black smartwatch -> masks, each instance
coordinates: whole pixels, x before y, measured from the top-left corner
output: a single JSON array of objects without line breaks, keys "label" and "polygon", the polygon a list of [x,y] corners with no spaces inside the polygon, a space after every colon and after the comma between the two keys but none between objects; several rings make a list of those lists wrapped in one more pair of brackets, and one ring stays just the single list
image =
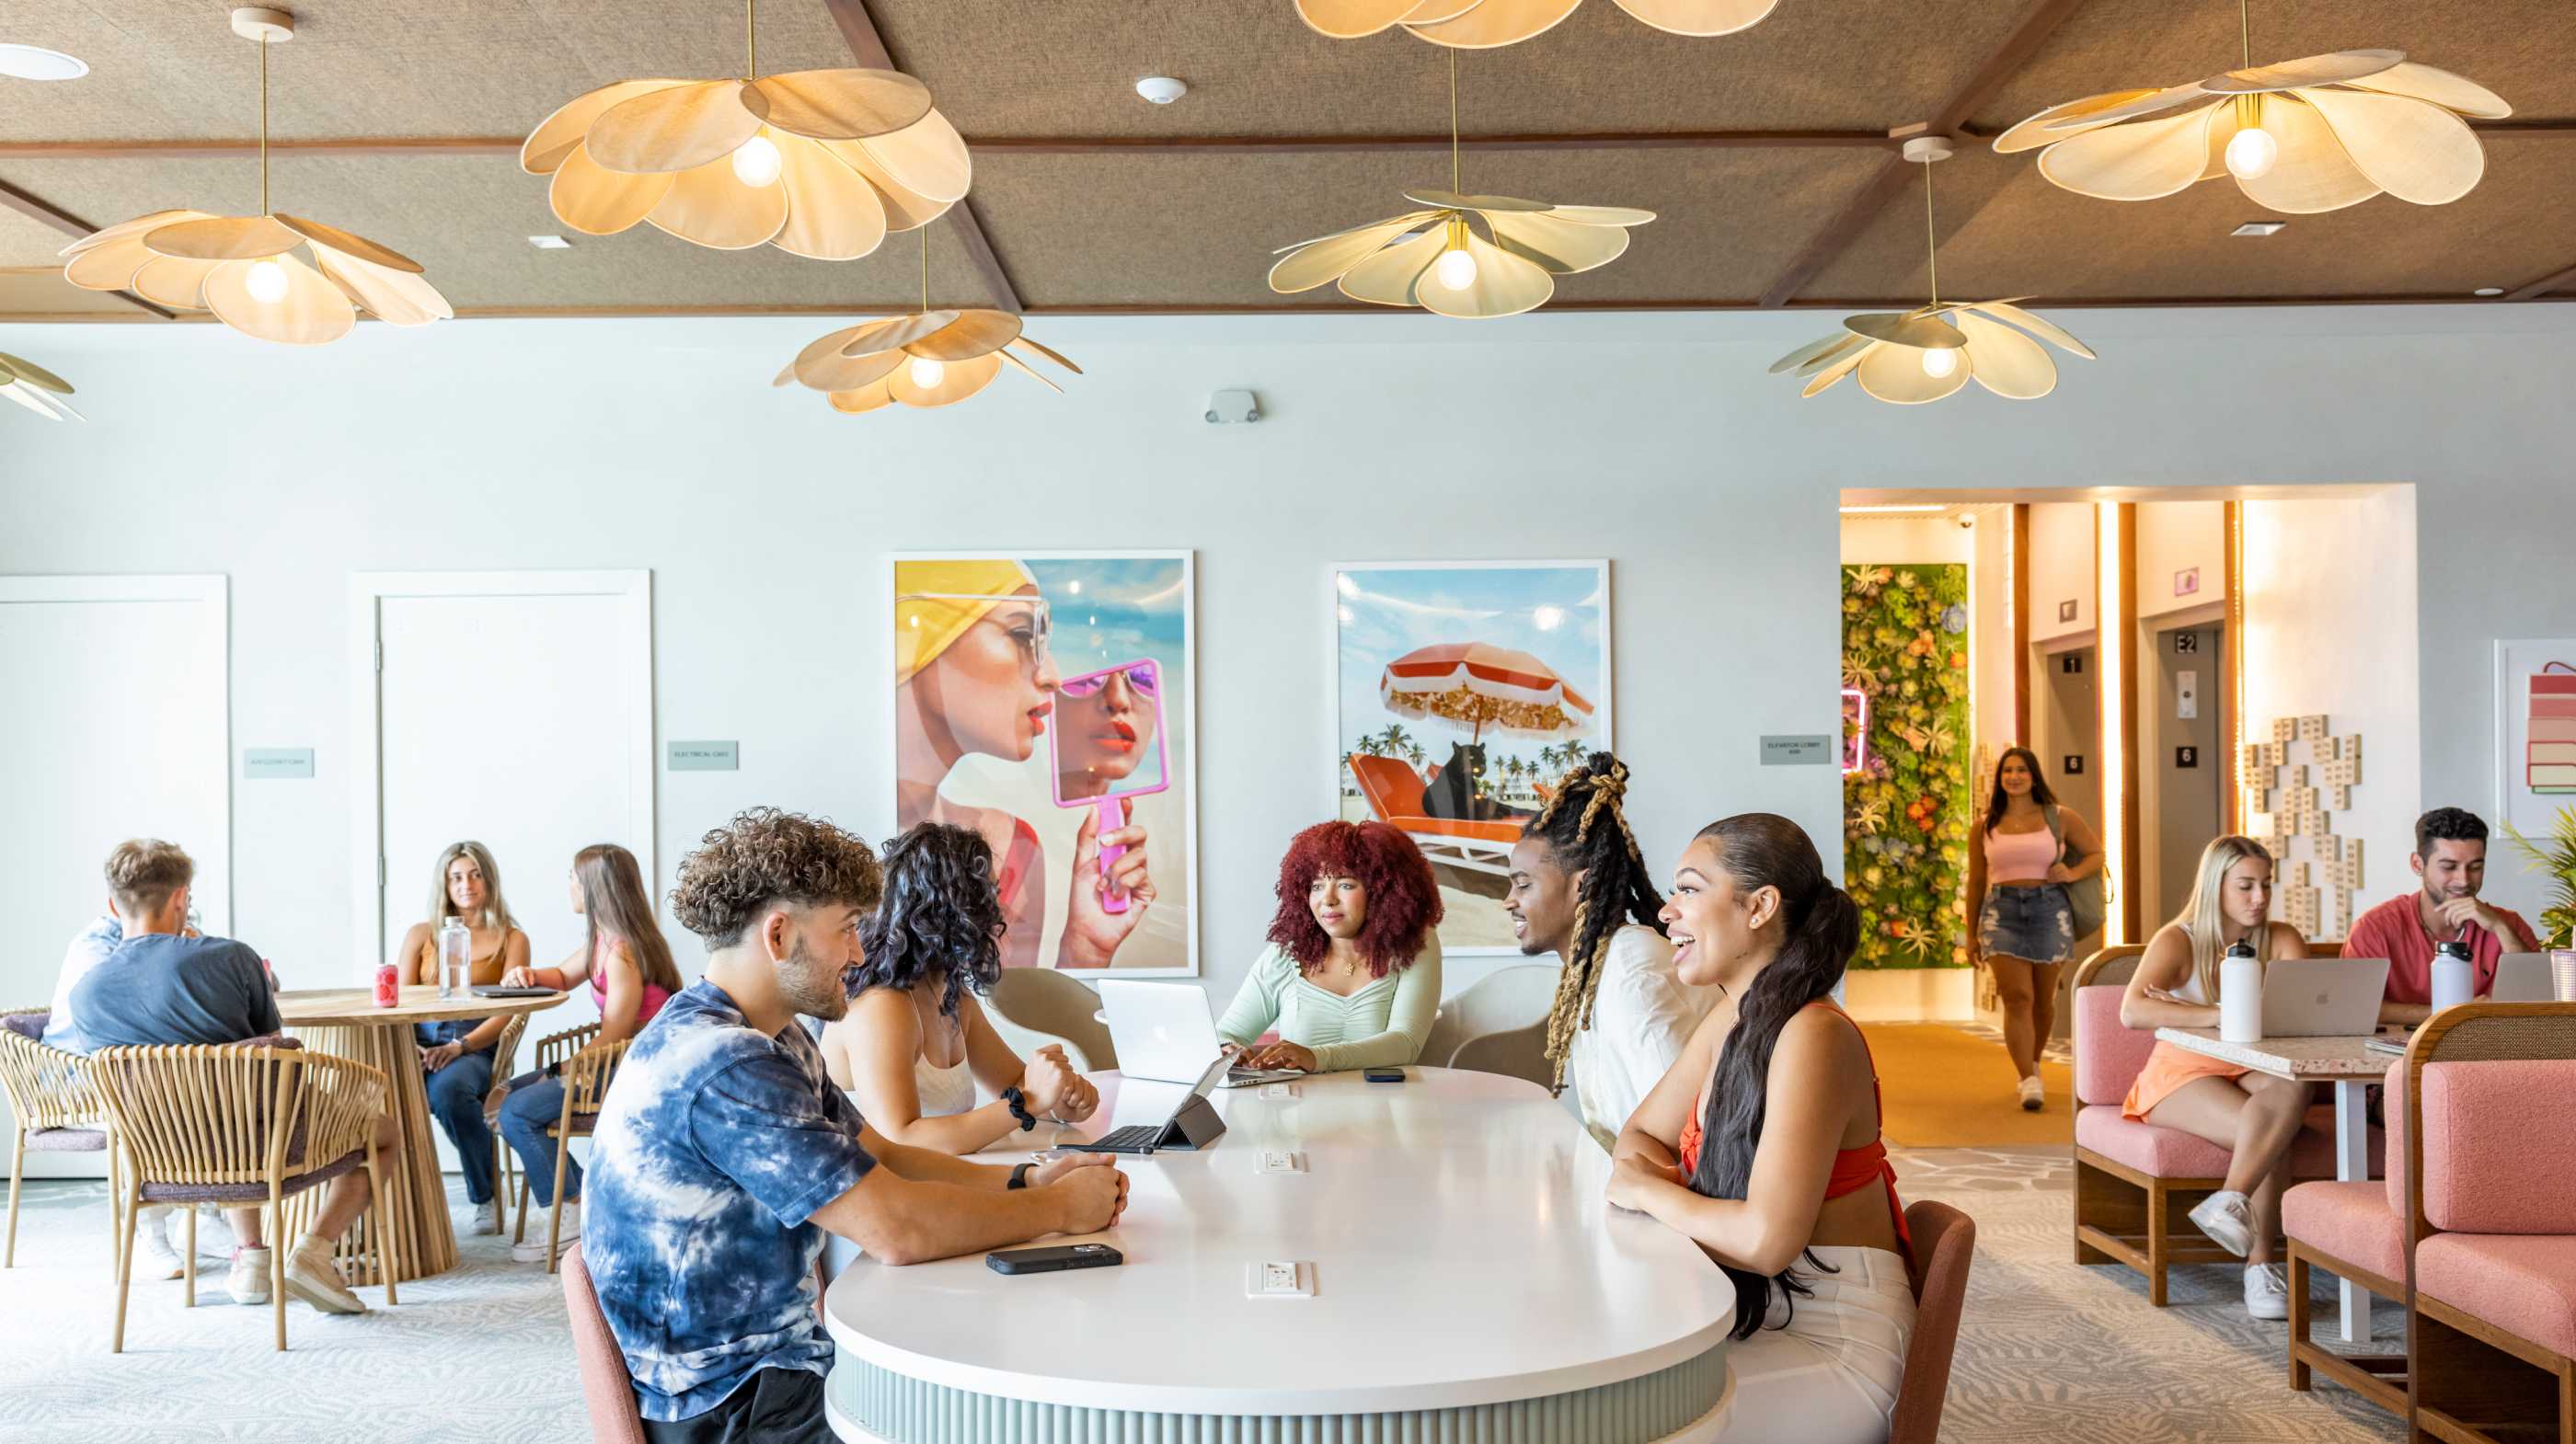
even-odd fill
[{"label": "black smartwatch", "polygon": [[1028,1175],[1036,1166],[1034,1162],[1023,1162],[1012,1167],[1006,1187],[1007,1191],[1026,1189]]},{"label": "black smartwatch", "polygon": [[1031,1131],[1036,1127],[1037,1119],[1027,1106],[1022,1090],[1015,1086],[1005,1088],[1000,1095],[1016,1120],[1020,1131]]}]

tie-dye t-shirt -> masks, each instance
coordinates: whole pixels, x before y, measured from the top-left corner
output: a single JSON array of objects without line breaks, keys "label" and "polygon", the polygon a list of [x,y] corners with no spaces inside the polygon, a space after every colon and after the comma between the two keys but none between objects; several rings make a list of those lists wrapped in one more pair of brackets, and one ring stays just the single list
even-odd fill
[{"label": "tie-dye t-shirt", "polygon": [[802,1027],[791,1025],[773,1037],[756,1032],[723,989],[704,979],[673,997],[637,1037],[619,1070],[598,1121],[585,1191],[583,1254],[608,1323],[623,1352],[645,1420],[685,1420],[716,1407],[759,1368],[783,1368],[827,1375],[834,1347],[817,1321],[815,1267],[825,1234],[809,1217],[863,1179],[875,1162],[860,1144],[861,1117],[828,1076],[820,1051]]}]

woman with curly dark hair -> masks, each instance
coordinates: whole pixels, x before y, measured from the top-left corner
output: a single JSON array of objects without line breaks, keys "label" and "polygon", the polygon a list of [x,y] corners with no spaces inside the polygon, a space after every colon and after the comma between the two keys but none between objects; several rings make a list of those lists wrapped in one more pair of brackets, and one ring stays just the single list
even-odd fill
[{"label": "woman with curly dark hair", "polygon": [[[1282,862],[1276,890],[1280,905],[1268,932],[1269,944],[1218,1025],[1219,1037],[1241,1049],[1243,1067],[1321,1072],[1410,1064],[1418,1057],[1437,1009],[1441,986],[1441,956],[1436,930],[1444,909],[1430,866],[1410,839],[1388,824],[1334,821],[1298,832]],[[1275,1027],[1279,1041],[1259,1046],[1255,1040]]]},{"label": "woman with curly dark hair", "polygon": [[[823,1030],[822,1047],[830,1077],[850,1092],[862,1115],[887,1139],[963,1156],[1027,1127],[1040,1115],[1076,1122],[1088,1118],[1099,1101],[1093,1085],[1073,1071],[1059,1046],[1045,1046],[1024,1064],[995,1031],[978,1001],[1001,975],[1006,920],[990,846],[976,830],[940,823],[921,823],[887,843],[882,853],[884,889],[880,904],[860,924],[861,959],[849,1012]],[[978,1085],[996,1101],[977,1107]]]}]

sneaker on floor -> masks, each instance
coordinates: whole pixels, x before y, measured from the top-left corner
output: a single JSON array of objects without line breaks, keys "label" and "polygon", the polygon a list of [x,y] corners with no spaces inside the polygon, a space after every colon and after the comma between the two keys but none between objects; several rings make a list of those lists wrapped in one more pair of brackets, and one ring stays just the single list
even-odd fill
[{"label": "sneaker on floor", "polygon": [[[547,1259],[546,1224],[543,1215],[532,1212],[529,1222],[527,1240],[512,1246],[512,1257],[516,1262],[544,1264]],[[579,1200],[568,1200],[561,1207],[561,1223],[558,1235],[557,1255],[580,1236],[581,1213]]]},{"label": "sneaker on floor", "polygon": [[2286,1320],[2289,1312],[2286,1270],[2280,1263],[2248,1264],[2245,1269],[2243,1290],[2245,1305],[2250,1316],[2262,1320]]},{"label": "sneaker on floor", "polygon": [[142,1277],[175,1280],[184,1276],[185,1261],[169,1240],[167,1227],[175,1215],[174,1209],[165,1206],[143,1208],[138,1217],[136,1235],[141,1245],[133,1270]]},{"label": "sneaker on floor", "polygon": [[237,1247],[233,1250],[226,1283],[228,1293],[234,1303],[242,1305],[267,1305],[271,1299],[271,1253],[266,1247]]},{"label": "sneaker on floor", "polygon": [[500,1203],[497,1198],[472,1205],[473,1216],[469,1232],[476,1236],[491,1236],[501,1233]]},{"label": "sneaker on floor", "polygon": [[2018,1087],[2018,1099],[2022,1110],[2035,1112],[2040,1111],[2044,1104],[2044,1089],[2041,1079],[2036,1076],[2021,1078]]},{"label": "sneaker on floor", "polygon": [[330,1242],[309,1235],[299,1241],[285,1267],[285,1285],[290,1294],[323,1312],[342,1314],[361,1314],[369,1311],[367,1305],[350,1290],[333,1260]]},{"label": "sneaker on floor", "polygon": [[2231,1253],[2241,1257],[2248,1253],[2251,1241],[2250,1205],[2247,1195],[2241,1192],[2220,1190],[2189,1211],[2188,1217],[2203,1233]]},{"label": "sneaker on floor", "polygon": [[197,1251],[201,1258],[228,1259],[236,1247],[237,1240],[221,1210],[211,1205],[200,1207],[197,1237]]}]

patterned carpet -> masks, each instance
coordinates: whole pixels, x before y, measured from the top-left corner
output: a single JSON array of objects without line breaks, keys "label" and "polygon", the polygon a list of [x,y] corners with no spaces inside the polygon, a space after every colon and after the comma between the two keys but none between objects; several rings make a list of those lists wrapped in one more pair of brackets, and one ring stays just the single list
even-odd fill
[{"label": "patterned carpet", "polygon": [[[570,1444],[588,1438],[557,1284],[537,1268],[509,1263],[504,1239],[460,1238],[464,1264],[446,1275],[404,1287],[401,1306],[358,1318],[330,1318],[290,1303],[288,1354],[271,1353],[269,1313],[224,1302],[220,1265],[207,1262],[197,1311],[182,1310],[178,1283],[135,1281],[124,1356],[107,1353],[113,1294],[104,1235],[104,1185],[41,1180],[28,1184],[16,1269],[0,1276],[0,1441],[54,1444],[152,1444],[183,1437],[259,1442],[362,1438],[373,1444]],[[2171,1308],[2150,1310],[2136,1275],[2111,1267],[2078,1268],[2067,1261],[2070,1172],[2063,1149],[1898,1150],[1899,1185],[1906,1199],[1941,1198],[1977,1219],[1980,1247],[1942,1435],[1958,1444],[2081,1439],[2086,1444],[2283,1444],[2397,1440],[2401,1427],[2330,1384],[2302,1397],[2284,1386],[2283,1328],[2246,1317],[2234,1269],[2187,1267],[2174,1272]],[[2382,1334],[2396,1332],[2395,1310],[2381,1307]]]}]

